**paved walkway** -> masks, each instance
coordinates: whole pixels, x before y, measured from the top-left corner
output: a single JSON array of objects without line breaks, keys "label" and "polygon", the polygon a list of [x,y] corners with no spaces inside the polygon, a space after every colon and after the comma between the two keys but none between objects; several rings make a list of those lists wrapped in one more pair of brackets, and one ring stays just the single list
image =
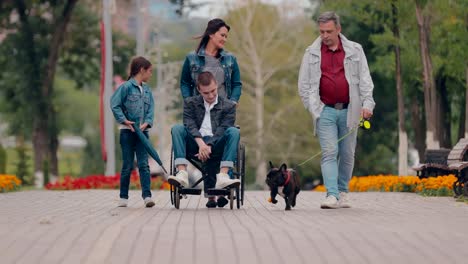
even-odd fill
[{"label": "paved walkway", "polygon": [[206,209],[205,204],[206,200],[200,196],[191,196],[181,201],[181,211],[172,207],[168,192],[153,192],[156,203],[154,208],[144,208],[138,191],[131,191],[130,208],[116,208],[118,191],[96,190],[77,191],[30,191],[0,194],[0,263],[173,263],[243,263],[293,264],[300,263],[465,263],[468,258],[468,205],[457,202],[452,198],[433,198],[405,193],[353,193],[354,209],[322,210],[318,206],[323,193],[300,192],[295,210],[284,212],[284,201],[276,205],[267,203],[267,192],[247,192],[245,205],[240,209]]}]

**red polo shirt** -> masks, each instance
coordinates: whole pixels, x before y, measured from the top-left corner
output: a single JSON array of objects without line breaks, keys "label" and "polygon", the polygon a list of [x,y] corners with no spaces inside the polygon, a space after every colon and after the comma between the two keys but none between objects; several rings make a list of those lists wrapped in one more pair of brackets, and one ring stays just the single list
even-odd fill
[{"label": "red polo shirt", "polygon": [[338,47],[335,51],[330,50],[327,46],[322,43],[321,48],[321,69],[322,73],[320,81],[320,99],[325,104],[349,103],[349,85],[346,79],[344,69],[344,64],[345,52],[340,39]]}]

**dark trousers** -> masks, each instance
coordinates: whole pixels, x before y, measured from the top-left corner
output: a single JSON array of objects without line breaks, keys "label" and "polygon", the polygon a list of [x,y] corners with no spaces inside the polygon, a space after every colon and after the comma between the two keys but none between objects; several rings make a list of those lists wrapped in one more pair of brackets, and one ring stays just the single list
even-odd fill
[{"label": "dark trousers", "polygon": [[[136,153],[137,162],[140,176],[140,180],[142,191],[142,195],[143,199],[147,197],[152,197],[150,187],[151,184],[150,173],[148,162],[148,154],[144,147],[142,143],[138,138],[137,134],[128,129],[120,129],[120,143],[122,151],[123,166],[122,167],[120,179],[120,198],[128,199],[128,194],[130,181],[130,177],[134,162],[135,155]],[[144,135],[148,138],[148,131],[143,131]]]}]

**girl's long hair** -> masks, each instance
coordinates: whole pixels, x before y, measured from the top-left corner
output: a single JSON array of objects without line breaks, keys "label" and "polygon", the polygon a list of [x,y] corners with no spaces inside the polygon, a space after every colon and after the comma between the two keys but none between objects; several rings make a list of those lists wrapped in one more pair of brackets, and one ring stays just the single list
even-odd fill
[{"label": "girl's long hair", "polygon": [[129,76],[127,80],[131,79],[132,78],[140,72],[141,68],[145,69],[146,70],[152,66],[151,62],[146,59],[146,58],[140,56],[132,59],[130,66],[130,72]]}]

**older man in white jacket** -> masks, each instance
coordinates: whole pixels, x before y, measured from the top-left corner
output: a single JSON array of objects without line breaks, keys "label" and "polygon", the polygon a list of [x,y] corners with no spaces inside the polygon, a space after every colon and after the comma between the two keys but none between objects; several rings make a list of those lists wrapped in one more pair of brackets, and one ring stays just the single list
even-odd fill
[{"label": "older man in white jacket", "polygon": [[[315,132],[318,136],[322,151],[321,167],[324,183],[327,190],[327,196],[321,204],[321,208],[345,208],[350,207],[348,194],[349,190],[349,181],[352,175],[356,145],[357,129],[361,117],[368,118],[372,116],[375,103],[372,96],[373,84],[364,52],[361,45],[347,39],[341,32],[339,16],[333,12],[324,12],[317,20],[321,36],[315,40],[312,45],[307,48],[302,61],[298,82],[299,94],[305,107],[312,114]],[[338,142],[344,135],[348,135],[344,139]]]}]

